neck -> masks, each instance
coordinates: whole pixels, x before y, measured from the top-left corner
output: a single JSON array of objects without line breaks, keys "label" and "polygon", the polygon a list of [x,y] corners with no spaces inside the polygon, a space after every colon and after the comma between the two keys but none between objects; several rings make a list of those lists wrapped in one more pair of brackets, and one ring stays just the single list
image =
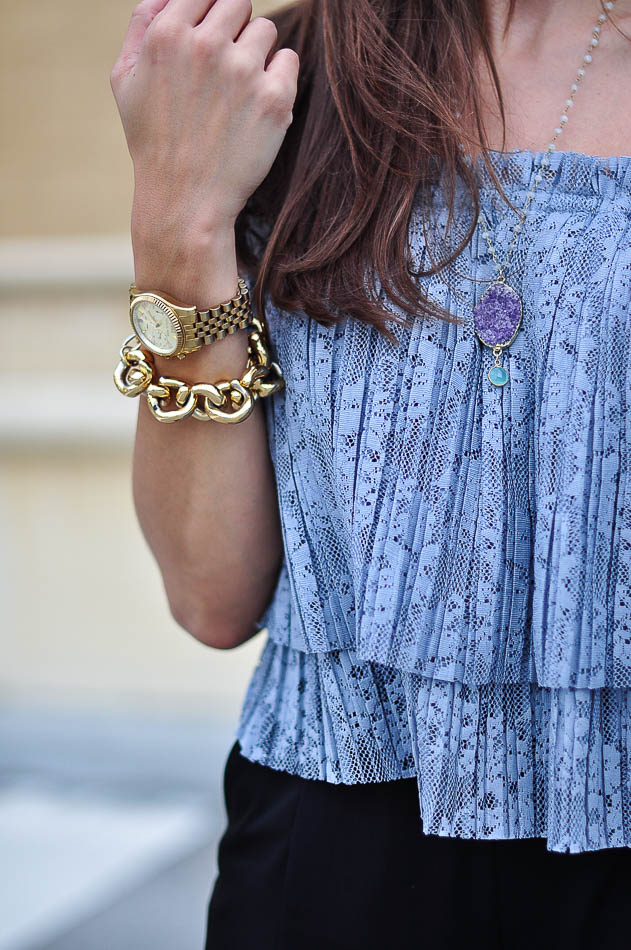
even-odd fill
[{"label": "neck", "polygon": [[613,20],[600,33],[597,51],[567,128],[559,142],[561,150],[572,150],[594,154],[629,154],[629,136],[619,114],[619,104],[608,90],[619,87],[623,96],[631,89],[630,28],[631,22],[631,0],[617,0],[612,10],[604,10],[600,0],[513,0],[487,0],[487,35],[502,94],[504,122],[500,112],[492,75],[480,50],[479,103],[482,124],[491,148],[513,148],[545,149],[559,123],[561,112],[583,55],[587,52],[592,30],[601,14],[610,14]]},{"label": "neck", "polygon": [[[566,29],[570,19],[576,24],[587,24],[594,22],[603,10],[600,0],[517,0],[486,0],[486,11],[489,35],[492,50],[500,54],[515,48],[532,52],[538,49],[545,41],[545,37]],[[617,0],[611,14],[618,16],[622,15],[631,8],[630,0]]]}]

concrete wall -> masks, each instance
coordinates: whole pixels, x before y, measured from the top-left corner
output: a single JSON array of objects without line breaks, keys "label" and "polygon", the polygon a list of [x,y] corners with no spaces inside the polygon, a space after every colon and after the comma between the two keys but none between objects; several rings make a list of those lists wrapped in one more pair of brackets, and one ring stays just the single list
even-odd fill
[{"label": "concrete wall", "polygon": [[[0,172],[3,188],[0,222],[0,337],[4,342],[4,410],[0,415],[0,595],[2,599],[0,697],[7,701],[64,703],[132,703],[203,707],[218,716],[233,718],[261,644],[260,640],[228,654],[208,650],[178,628],[169,616],[159,574],[136,524],[130,497],[130,456],[136,407],[115,392],[110,377],[127,324],[127,289],[133,274],[128,229],[132,179],[131,166],[109,83],[109,71],[120,49],[132,6],[127,0],[20,0],[19,4],[4,4],[0,48],[3,76],[0,94],[0,117],[8,146],[0,150]],[[259,1],[254,13],[266,13],[272,4]]]}]

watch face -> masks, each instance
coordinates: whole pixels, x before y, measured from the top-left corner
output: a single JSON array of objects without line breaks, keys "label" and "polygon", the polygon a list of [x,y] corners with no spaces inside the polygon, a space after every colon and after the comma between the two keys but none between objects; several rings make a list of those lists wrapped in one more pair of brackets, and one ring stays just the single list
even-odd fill
[{"label": "watch face", "polygon": [[131,314],[133,327],[141,341],[152,351],[158,355],[169,356],[174,354],[179,347],[181,335],[178,331],[178,325],[177,316],[165,305],[153,300],[140,299],[133,306]]}]

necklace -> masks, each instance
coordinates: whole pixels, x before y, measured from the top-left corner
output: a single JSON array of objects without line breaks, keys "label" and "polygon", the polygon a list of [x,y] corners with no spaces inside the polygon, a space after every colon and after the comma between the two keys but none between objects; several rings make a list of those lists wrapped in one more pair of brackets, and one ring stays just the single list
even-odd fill
[{"label": "necklace", "polygon": [[[503,265],[499,261],[489,234],[489,228],[481,209],[478,221],[490,252],[497,274],[492,284],[485,292],[473,310],[475,332],[482,344],[492,350],[494,362],[488,372],[488,379],[495,386],[502,387],[508,382],[509,374],[501,362],[502,351],[513,342],[521,326],[523,313],[523,303],[519,294],[505,279],[519,235],[539,184],[550,161],[550,155],[555,150],[557,141],[568,121],[570,109],[574,106],[574,98],[586,73],[586,68],[592,61],[592,54],[598,45],[601,28],[608,18],[607,13],[601,12],[592,30],[592,37],[574,81],[554,135],[541,160],[539,168],[513,231],[512,238]],[[615,0],[603,3],[604,10],[608,12],[613,9]]]}]

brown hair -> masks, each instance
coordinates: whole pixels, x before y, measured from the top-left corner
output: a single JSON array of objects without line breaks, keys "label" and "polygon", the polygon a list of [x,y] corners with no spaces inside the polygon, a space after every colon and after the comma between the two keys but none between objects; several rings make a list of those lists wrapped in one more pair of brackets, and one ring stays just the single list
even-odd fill
[{"label": "brown hair", "polygon": [[[489,49],[485,0],[302,0],[275,16],[281,46],[292,46],[300,55],[301,67],[294,119],[272,170],[236,221],[238,256],[256,280],[256,303],[263,313],[265,293],[279,309],[300,309],[316,320],[328,325],[347,314],[376,326],[391,339],[384,320],[395,318],[379,304],[375,276],[391,301],[411,316],[425,313],[449,319],[448,314],[424,297],[411,265],[408,237],[410,215],[416,197],[428,194],[440,171],[448,205],[453,215],[456,180],[462,179],[470,191],[474,210],[468,231],[460,243],[422,274],[432,273],[455,258],[472,237],[478,210],[475,182],[459,146],[463,141],[481,154],[498,186],[488,155],[478,107],[477,58],[481,52],[489,66],[503,120],[502,96]],[[463,134],[463,117],[468,115],[473,133]]]}]

